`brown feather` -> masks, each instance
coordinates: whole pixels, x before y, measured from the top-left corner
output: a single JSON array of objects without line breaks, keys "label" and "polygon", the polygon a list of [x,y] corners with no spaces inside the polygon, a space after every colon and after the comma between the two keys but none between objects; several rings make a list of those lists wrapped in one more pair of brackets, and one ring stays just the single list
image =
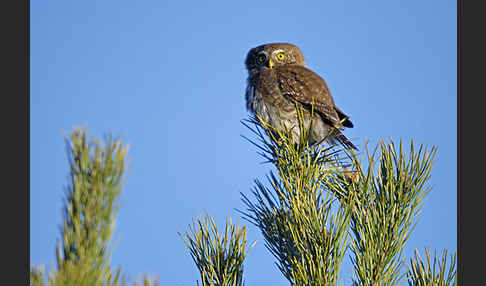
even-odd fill
[{"label": "brown feather", "polygon": [[[346,114],[336,107],[328,87],[324,79],[306,67],[304,58],[299,48],[294,45],[285,43],[272,43],[258,46],[250,50],[245,61],[245,65],[248,71],[248,84],[245,95],[247,109],[273,126],[279,129],[284,126],[288,129],[292,129],[295,136],[294,140],[298,140],[299,136],[297,121],[296,104],[304,108],[304,124],[312,124],[309,140],[310,144],[320,142],[329,135],[329,142],[333,144],[339,143],[348,148],[358,149],[339,131],[347,127],[353,127],[353,123]],[[311,121],[310,112],[313,106],[316,120]],[[283,52],[283,57],[276,57]]]},{"label": "brown feather", "polygon": [[282,65],[274,68],[281,92],[287,96],[299,102],[308,108],[314,104],[315,111],[321,115],[324,121],[328,122],[332,126],[336,128],[343,129],[338,113],[335,108],[335,105],[325,81],[317,74],[303,66],[291,65]]}]

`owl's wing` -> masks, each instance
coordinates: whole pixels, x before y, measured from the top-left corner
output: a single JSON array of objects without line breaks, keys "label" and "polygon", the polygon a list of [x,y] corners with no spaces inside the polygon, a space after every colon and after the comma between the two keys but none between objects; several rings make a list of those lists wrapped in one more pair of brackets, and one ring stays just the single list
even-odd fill
[{"label": "owl's wing", "polygon": [[348,127],[353,124],[348,120],[344,120],[341,124],[342,119],[347,117],[343,112],[336,108],[326,83],[320,76],[303,66],[291,65],[284,65],[275,68],[276,75],[280,90],[285,97],[298,102],[308,109],[314,104],[314,111],[320,115],[325,122],[337,128],[342,129],[346,126]]},{"label": "owl's wing", "polygon": [[339,118],[343,125],[344,126],[349,128],[353,128],[354,126],[352,122],[350,121],[349,116],[348,116],[343,112],[336,106],[334,106],[334,108],[338,114]]}]

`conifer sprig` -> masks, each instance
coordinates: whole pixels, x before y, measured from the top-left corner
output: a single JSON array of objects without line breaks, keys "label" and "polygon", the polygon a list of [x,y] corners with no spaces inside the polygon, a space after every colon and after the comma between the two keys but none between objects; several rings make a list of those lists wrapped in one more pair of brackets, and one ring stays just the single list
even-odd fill
[{"label": "conifer sprig", "polygon": [[200,273],[201,280],[203,286],[240,286],[244,285],[243,276],[243,263],[249,249],[247,246],[246,227],[240,227],[239,224],[234,225],[229,217],[227,218],[224,233],[220,233],[212,217],[208,215],[203,219],[198,218],[184,235],[180,234],[190,251],[192,257]]},{"label": "conifer sprig", "polygon": [[429,249],[425,249],[425,256],[423,260],[417,249],[415,249],[415,257],[410,259],[410,266],[408,274],[408,286],[446,286],[457,285],[456,272],[456,253],[451,254],[448,269],[447,267],[448,257],[447,250],[444,250],[439,261],[437,253],[434,253],[434,259],[432,263]]},{"label": "conifer sprig", "polygon": [[347,185],[347,194],[354,193],[356,197],[351,220],[353,262],[356,276],[355,285],[398,285],[404,277],[401,271],[402,264],[401,255],[404,246],[416,224],[416,217],[420,213],[425,196],[429,193],[431,187],[427,183],[430,177],[432,165],[437,148],[433,147],[429,150],[422,145],[416,150],[412,140],[408,158],[401,141],[397,149],[393,142],[387,143],[381,141],[379,146],[380,150],[378,161],[376,157],[378,147],[372,152],[366,151],[368,159],[368,166],[366,171],[360,168],[356,168],[358,180]]},{"label": "conifer sprig", "polygon": [[133,286],[160,286],[159,279],[157,276],[147,275],[149,274],[145,274],[141,277],[140,281],[141,279],[140,283],[139,281],[135,281],[133,284]]},{"label": "conifer sprig", "polygon": [[31,264],[30,271],[30,285],[33,286],[43,286],[45,285],[44,280],[44,269],[43,265],[36,266],[32,265]]},{"label": "conifer sprig", "polygon": [[[110,266],[110,257],[111,251],[110,244],[115,224],[115,220],[118,208],[118,200],[123,183],[123,176],[126,166],[126,155],[129,148],[110,135],[106,136],[104,142],[99,142],[96,138],[88,139],[86,129],[74,128],[66,142],[70,169],[69,178],[63,210],[63,221],[61,227],[61,240],[56,247],[57,270],[49,272],[47,281],[49,286],[76,285],[104,286],[125,284],[124,277],[121,277],[121,270],[114,271]],[[33,268],[30,276],[34,278],[30,285],[43,285],[42,270],[37,271]]]},{"label": "conifer sprig", "polygon": [[284,129],[279,131],[258,118],[251,118],[243,122],[257,137],[257,142],[249,141],[257,146],[263,158],[275,166],[276,172],[271,172],[267,177],[270,187],[266,187],[261,181],[255,180],[256,185],[253,190],[254,202],[242,193],[243,201],[247,207],[247,211],[241,212],[247,220],[259,227],[265,240],[265,245],[277,260],[277,267],[292,285],[337,285],[339,269],[347,247],[347,228],[351,214],[343,204],[336,204],[335,195],[326,188],[323,182],[340,180],[345,156],[342,150],[332,147],[324,148],[320,145],[309,146],[307,142],[310,130],[302,124],[303,114],[301,108],[298,114],[300,136],[298,145],[293,143],[292,130]]}]

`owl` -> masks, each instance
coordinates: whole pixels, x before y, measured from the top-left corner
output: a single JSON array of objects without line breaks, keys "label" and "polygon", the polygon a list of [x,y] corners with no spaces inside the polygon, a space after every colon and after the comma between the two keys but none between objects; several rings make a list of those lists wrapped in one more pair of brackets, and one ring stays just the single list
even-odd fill
[{"label": "owl", "polygon": [[[248,72],[247,85],[245,95],[247,110],[258,116],[264,121],[280,131],[284,127],[292,131],[292,139],[295,144],[299,142],[300,134],[297,111],[296,107],[303,108],[303,126],[308,129],[310,124],[309,145],[319,143],[325,140],[335,146],[338,142],[348,149],[358,149],[341,132],[345,127],[352,128],[353,124],[347,115],[336,106],[325,81],[318,75],[306,67],[303,55],[297,46],[287,43],[271,43],[258,46],[249,51],[245,61],[245,65]],[[311,121],[311,111],[314,106],[313,117]]]}]

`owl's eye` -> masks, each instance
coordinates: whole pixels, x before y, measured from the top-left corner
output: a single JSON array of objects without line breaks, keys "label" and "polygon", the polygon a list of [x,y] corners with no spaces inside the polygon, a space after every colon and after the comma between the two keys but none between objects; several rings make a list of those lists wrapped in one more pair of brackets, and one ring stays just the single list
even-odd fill
[{"label": "owl's eye", "polygon": [[277,59],[281,61],[285,60],[285,56],[284,53],[278,53],[276,57],[277,57]]},{"label": "owl's eye", "polygon": [[266,60],[266,56],[263,54],[259,54],[261,55],[258,55],[256,59],[257,61],[257,63],[261,64],[265,62]]}]

